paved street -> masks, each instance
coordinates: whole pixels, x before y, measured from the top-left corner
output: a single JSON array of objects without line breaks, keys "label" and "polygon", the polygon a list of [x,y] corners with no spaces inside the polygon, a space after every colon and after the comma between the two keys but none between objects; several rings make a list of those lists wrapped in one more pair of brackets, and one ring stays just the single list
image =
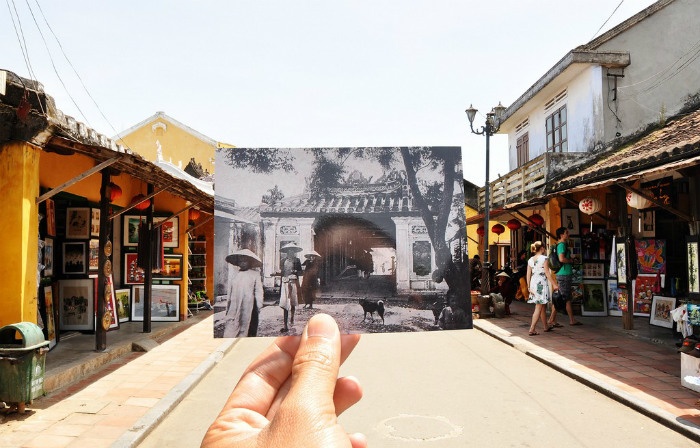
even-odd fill
[{"label": "paved street", "polygon": [[[602,446],[669,447],[696,447],[695,442],[560,373],[479,330],[470,331],[364,335],[359,345],[340,373],[360,377],[365,389],[365,398],[340,418],[347,431],[364,431],[373,447],[428,446],[442,447],[485,446],[598,447]],[[269,339],[242,339],[139,447],[198,446],[207,427],[217,414],[245,366],[269,343]]]}]

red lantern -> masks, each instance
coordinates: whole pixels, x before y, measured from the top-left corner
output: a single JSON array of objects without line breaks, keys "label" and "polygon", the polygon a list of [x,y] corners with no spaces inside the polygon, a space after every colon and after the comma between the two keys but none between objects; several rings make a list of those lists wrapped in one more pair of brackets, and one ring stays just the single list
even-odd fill
[{"label": "red lantern", "polygon": [[118,185],[111,182],[108,185],[108,195],[110,199],[110,202],[113,202],[118,199],[122,196],[122,189]]},{"label": "red lantern", "polygon": [[131,203],[132,204],[138,204],[133,207],[137,210],[138,210],[142,211],[148,208],[151,204],[151,203],[150,199],[145,199],[145,196],[142,194],[138,194],[132,198]]},{"label": "red lantern", "polygon": [[193,208],[189,210],[189,219],[193,221],[195,221],[199,218],[201,214],[199,210],[194,208]]},{"label": "red lantern", "polygon": [[499,235],[505,232],[505,228],[502,224],[498,223],[498,224],[493,225],[491,231],[496,234]]},{"label": "red lantern", "polygon": [[534,225],[539,227],[539,226],[543,225],[545,221],[543,217],[541,215],[537,214],[534,214],[529,217],[530,223],[531,221]]},{"label": "red lantern", "polygon": [[483,237],[485,233],[485,231],[483,225],[477,228],[477,233],[478,235]]},{"label": "red lantern", "polygon": [[510,219],[506,224],[506,225],[509,229],[514,231],[520,229],[521,227],[521,223],[519,220],[515,219]]}]

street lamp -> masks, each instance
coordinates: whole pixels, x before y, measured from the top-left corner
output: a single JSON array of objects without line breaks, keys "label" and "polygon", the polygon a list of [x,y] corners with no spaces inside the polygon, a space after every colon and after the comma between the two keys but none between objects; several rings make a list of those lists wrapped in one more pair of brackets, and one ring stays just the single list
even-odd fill
[{"label": "street lamp", "polygon": [[483,259],[481,289],[482,296],[490,295],[490,269],[491,265],[489,255],[488,231],[490,218],[489,213],[490,201],[489,166],[490,137],[499,131],[501,118],[506,108],[499,102],[498,106],[492,108],[492,110],[486,114],[486,120],[484,125],[479,129],[475,130],[473,124],[477,111],[472,105],[465,111],[467,115],[472,133],[479,135],[485,135],[486,139],[486,167],[485,190],[484,215],[484,236]]}]

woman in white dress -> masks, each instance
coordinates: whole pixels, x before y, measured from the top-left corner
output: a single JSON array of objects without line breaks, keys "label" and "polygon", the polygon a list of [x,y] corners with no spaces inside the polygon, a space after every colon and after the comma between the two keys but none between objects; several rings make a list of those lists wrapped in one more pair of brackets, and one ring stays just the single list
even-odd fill
[{"label": "woman in white dress", "polygon": [[556,279],[550,269],[545,248],[541,241],[537,241],[530,246],[533,256],[528,260],[527,267],[527,282],[529,290],[529,296],[528,303],[532,303],[536,304],[529,331],[529,336],[534,336],[539,334],[536,330],[538,318],[542,321],[545,333],[553,330],[548,324],[546,316],[546,305],[551,302],[551,294],[550,285],[554,290],[558,289]]}]

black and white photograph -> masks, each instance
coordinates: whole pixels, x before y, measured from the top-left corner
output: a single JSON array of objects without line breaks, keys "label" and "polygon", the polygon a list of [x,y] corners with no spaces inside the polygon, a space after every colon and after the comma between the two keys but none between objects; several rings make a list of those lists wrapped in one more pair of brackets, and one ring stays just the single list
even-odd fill
[{"label": "black and white photograph", "polygon": [[215,294],[214,337],[270,336],[300,334],[309,318],[320,311],[334,317],[343,333],[375,333],[408,332],[472,328],[472,320],[466,269],[466,240],[461,155],[460,147],[355,147],[351,148],[222,148],[216,152],[217,180],[215,203]]}]

